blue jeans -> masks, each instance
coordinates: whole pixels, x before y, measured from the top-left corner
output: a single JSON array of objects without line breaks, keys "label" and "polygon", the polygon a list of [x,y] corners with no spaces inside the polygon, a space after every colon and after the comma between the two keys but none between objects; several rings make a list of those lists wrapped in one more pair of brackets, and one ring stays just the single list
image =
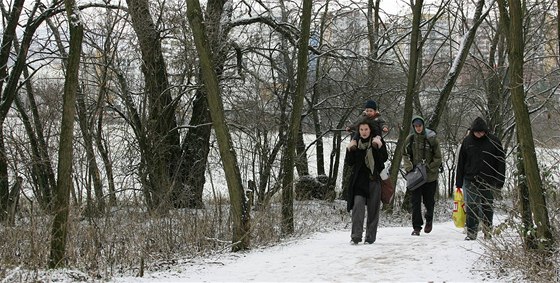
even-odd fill
[{"label": "blue jeans", "polygon": [[472,238],[476,238],[478,231],[479,222],[482,222],[483,228],[487,229],[492,226],[493,212],[494,189],[492,186],[475,181],[471,181],[465,179],[463,183],[463,189],[465,198],[466,210],[466,217],[467,235]]}]

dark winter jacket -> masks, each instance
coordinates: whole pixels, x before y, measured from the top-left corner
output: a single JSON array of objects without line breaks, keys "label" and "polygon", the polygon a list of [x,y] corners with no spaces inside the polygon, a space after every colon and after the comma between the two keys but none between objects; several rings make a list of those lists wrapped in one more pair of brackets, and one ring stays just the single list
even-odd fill
[{"label": "dark winter jacket", "polygon": [[[462,187],[464,179],[472,181],[484,182],[497,188],[503,187],[505,179],[505,154],[501,143],[499,139],[488,132],[488,127],[481,117],[475,119],[471,126],[471,131],[467,137],[463,140],[459,153],[456,174],[456,187]],[[487,134],[478,139],[474,134],[474,131],[483,131]]]},{"label": "dark winter jacket", "polygon": [[[345,159],[346,164],[352,167],[352,171],[346,196],[347,202],[347,211],[351,211],[354,203],[354,196],[359,195],[366,197],[368,197],[368,191],[369,182],[376,180],[381,181],[379,174],[385,168],[384,164],[388,158],[388,154],[385,141],[382,138],[382,147],[378,149],[370,146],[369,148],[364,150],[356,149],[351,150],[347,148]],[[375,163],[373,175],[367,167],[365,163],[366,151],[371,149]],[[371,144],[371,139],[369,138],[367,142]]]},{"label": "dark winter jacket", "polygon": [[[432,182],[438,179],[440,166],[442,162],[442,156],[439,142],[436,134],[433,130],[427,129],[424,127],[423,131],[419,135],[413,128],[413,133],[408,136],[405,141],[405,146],[403,154],[403,168],[406,172],[410,172],[416,164],[420,163],[425,159],[428,177],[427,182]],[[412,120],[419,119],[424,122],[423,118],[419,116],[414,116]]]}]

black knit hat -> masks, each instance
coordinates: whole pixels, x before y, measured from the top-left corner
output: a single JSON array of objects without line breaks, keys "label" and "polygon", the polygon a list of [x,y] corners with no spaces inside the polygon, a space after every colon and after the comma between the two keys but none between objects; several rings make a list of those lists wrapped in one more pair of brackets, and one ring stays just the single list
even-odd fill
[{"label": "black knit hat", "polygon": [[477,117],[473,122],[471,125],[470,130],[473,132],[484,132],[488,133],[489,132],[488,127],[485,121],[481,117]]},{"label": "black knit hat", "polygon": [[375,101],[373,100],[367,100],[365,104],[364,108],[370,108],[376,110],[377,110],[377,105]]}]

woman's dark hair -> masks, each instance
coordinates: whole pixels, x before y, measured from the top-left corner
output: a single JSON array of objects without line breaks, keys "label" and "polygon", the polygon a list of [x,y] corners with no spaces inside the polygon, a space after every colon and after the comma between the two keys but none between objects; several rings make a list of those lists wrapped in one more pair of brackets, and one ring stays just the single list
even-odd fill
[{"label": "woman's dark hair", "polygon": [[356,129],[357,129],[359,135],[359,129],[361,125],[367,125],[370,130],[370,134],[368,138],[371,138],[374,132],[374,129],[373,129],[371,124],[365,119],[361,121],[358,124]]}]

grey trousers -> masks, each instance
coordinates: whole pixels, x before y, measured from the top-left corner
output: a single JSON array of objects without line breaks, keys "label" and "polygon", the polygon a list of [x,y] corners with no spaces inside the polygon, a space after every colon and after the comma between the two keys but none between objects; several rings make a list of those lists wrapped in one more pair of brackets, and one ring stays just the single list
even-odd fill
[{"label": "grey trousers", "polygon": [[354,203],[352,211],[352,225],[351,238],[352,240],[356,239],[361,241],[363,232],[364,220],[367,206],[366,234],[365,237],[365,241],[375,242],[379,220],[380,207],[381,187],[380,180],[370,181],[369,187],[370,193],[368,198],[358,195],[354,196]]}]

